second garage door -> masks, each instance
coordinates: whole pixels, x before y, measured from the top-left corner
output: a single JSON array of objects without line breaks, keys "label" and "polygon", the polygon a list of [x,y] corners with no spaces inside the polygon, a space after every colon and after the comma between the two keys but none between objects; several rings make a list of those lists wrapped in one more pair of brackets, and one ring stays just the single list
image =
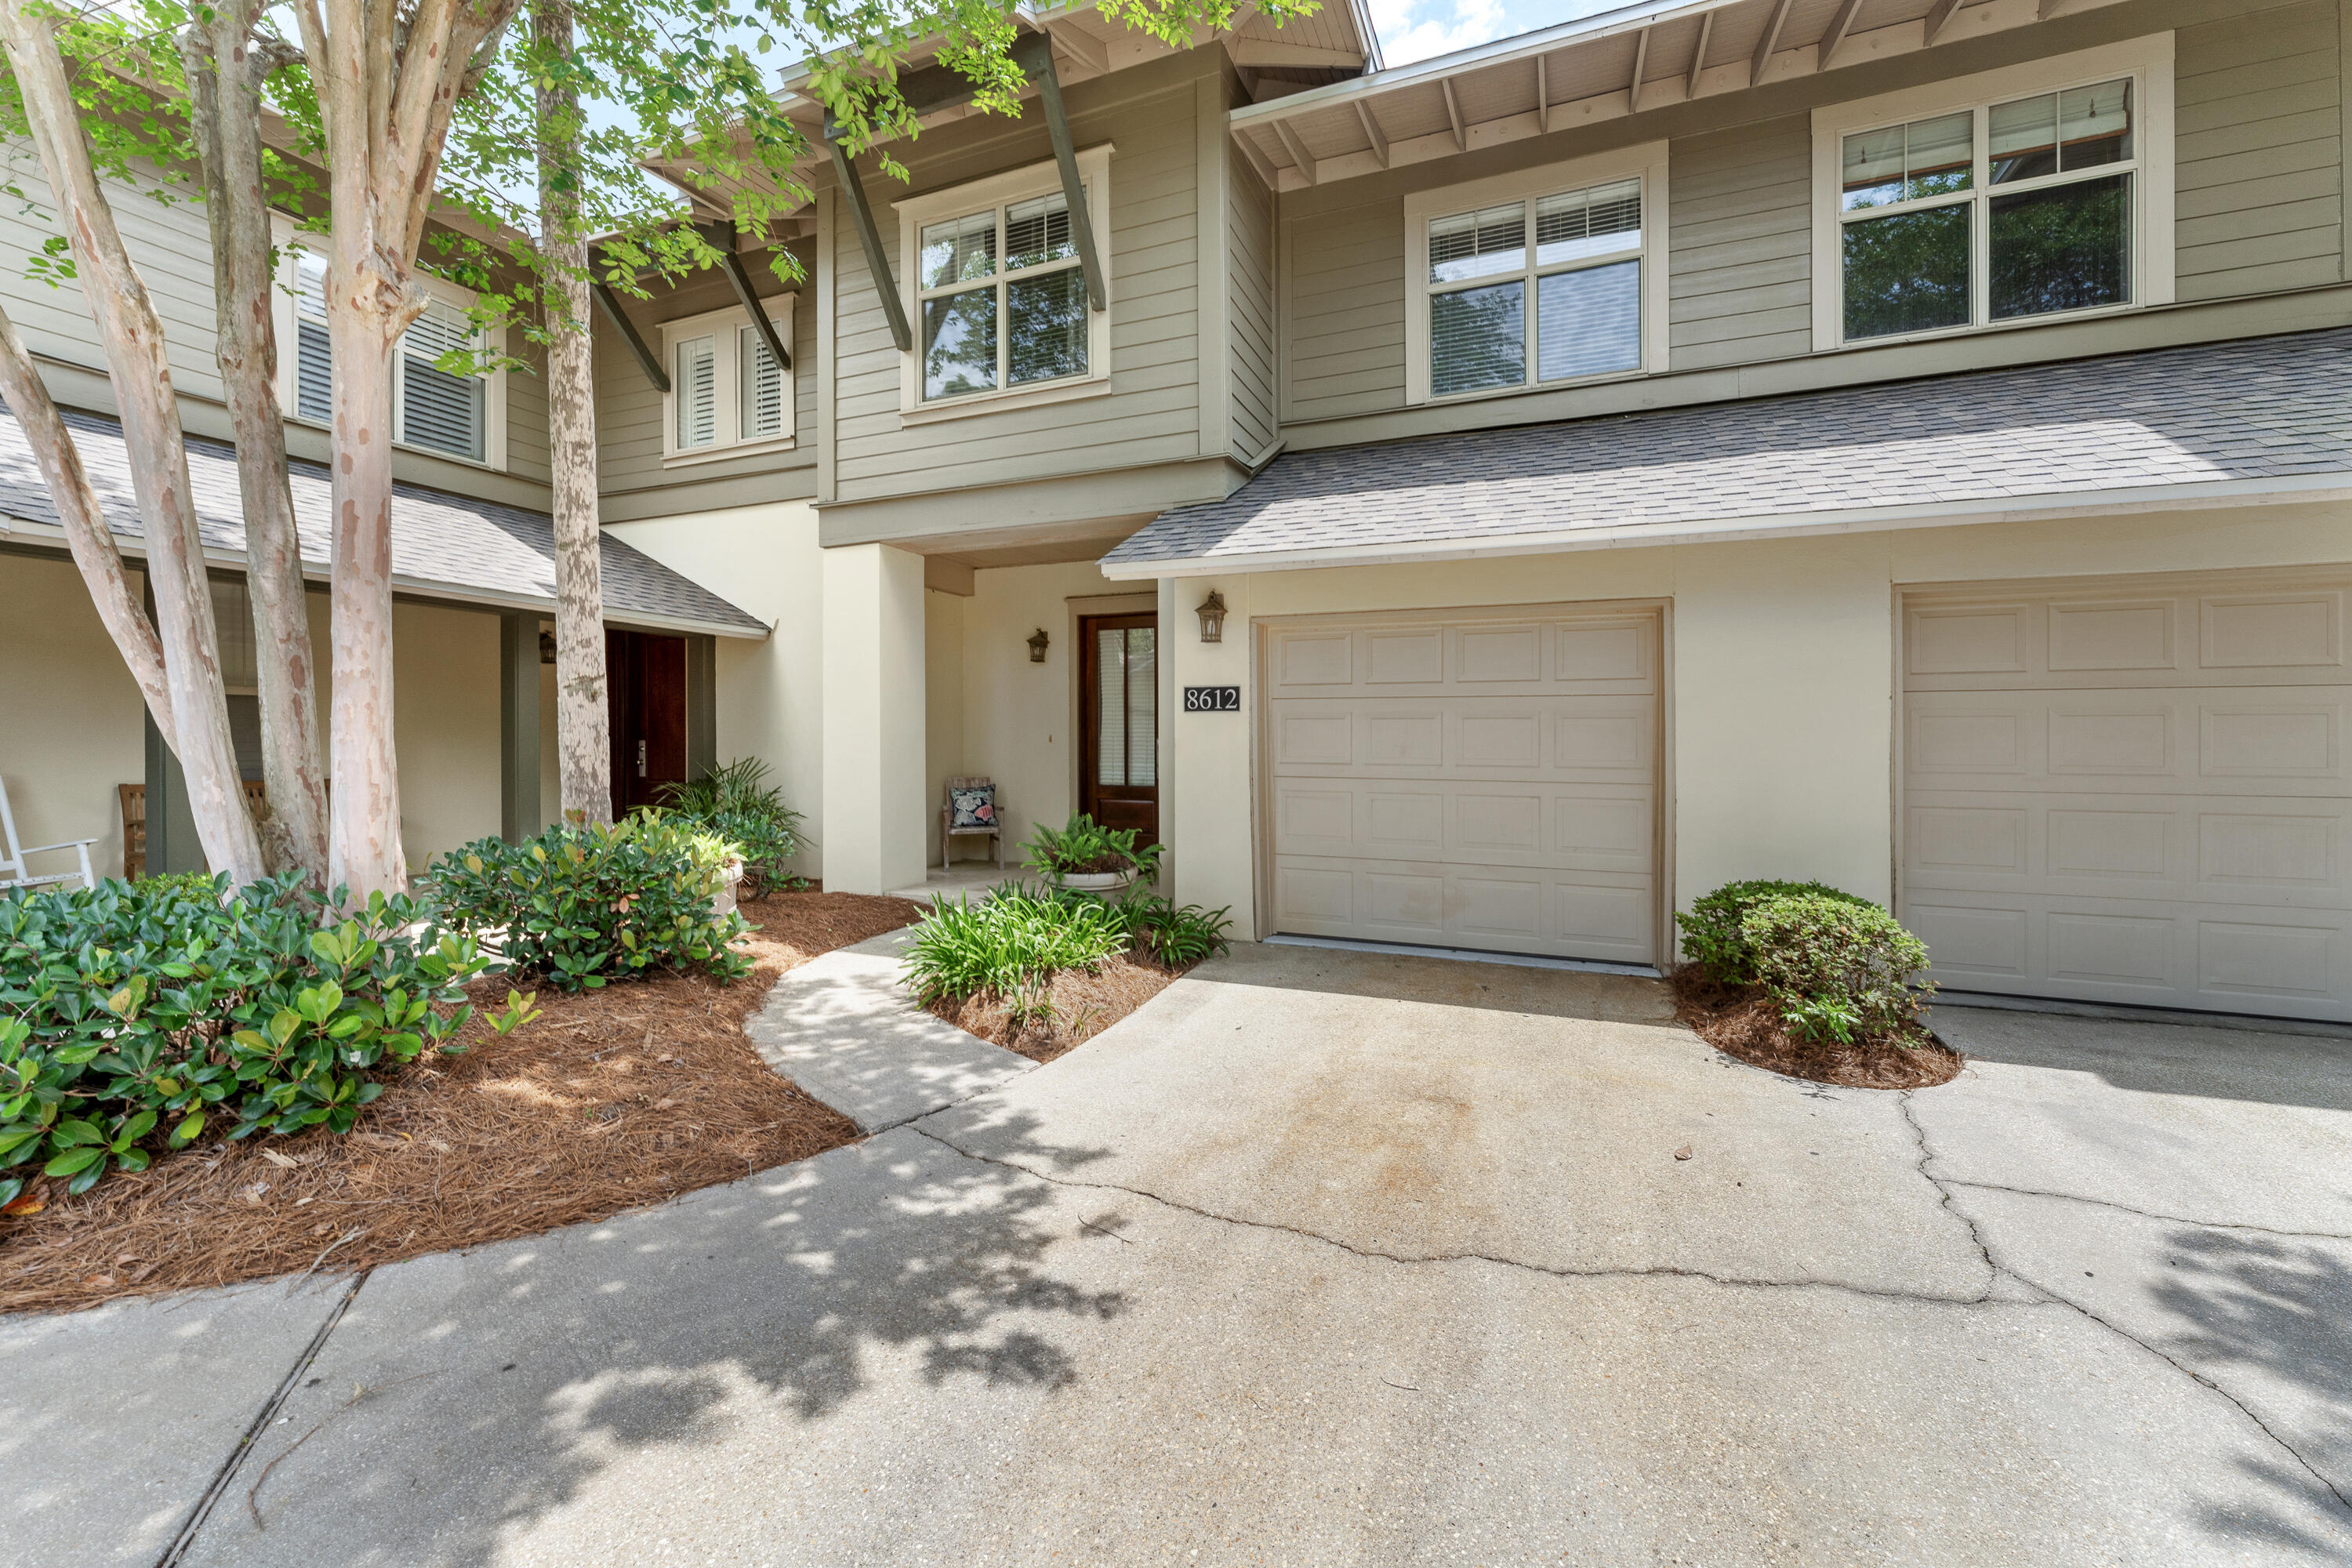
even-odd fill
[{"label": "second garage door", "polygon": [[2307,573],[2291,580],[2092,582],[2049,592],[1991,591],[1914,597],[1906,604],[1901,914],[1927,943],[1938,982],[1969,990],[2324,1019],[2352,1018],[2352,778],[2344,739],[2352,690],[2344,626],[2351,584]]},{"label": "second garage door", "polygon": [[1653,609],[1588,612],[1557,608],[1475,616],[1404,616],[1272,626],[1265,637],[1265,791],[1271,842],[1272,923],[1278,931],[1646,963],[1657,953],[1660,616]]}]

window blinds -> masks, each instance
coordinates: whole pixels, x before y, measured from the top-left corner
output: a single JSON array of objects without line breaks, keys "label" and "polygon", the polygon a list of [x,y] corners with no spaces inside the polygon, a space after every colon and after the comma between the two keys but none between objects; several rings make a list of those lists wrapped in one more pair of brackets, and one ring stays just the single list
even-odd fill
[{"label": "window blinds", "polygon": [[679,450],[697,449],[713,445],[717,438],[717,358],[715,340],[707,336],[682,341],[677,345],[674,380],[676,414],[675,444]]},{"label": "window blinds", "polygon": [[756,328],[748,324],[739,330],[737,356],[740,378],[739,408],[739,437],[745,441],[782,436],[785,427],[785,374]]}]

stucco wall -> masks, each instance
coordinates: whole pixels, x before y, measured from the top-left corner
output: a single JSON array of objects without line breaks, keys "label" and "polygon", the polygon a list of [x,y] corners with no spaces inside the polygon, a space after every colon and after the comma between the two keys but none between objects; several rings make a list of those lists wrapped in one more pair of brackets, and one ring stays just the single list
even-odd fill
[{"label": "stucco wall", "polygon": [[1212,647],[1187,634],[1163,638],[1177,683],[1243,685],[1244,713],[1174,715],[1176,894],[1183,901],[1232,906],[1243,935],[1255,931],[1252,622],[1290,615],[1646,598],[1669,603],[1666,795],[1669,882],[1677,909],[1726,880],[1750,876],[1818,877],[1877,900],[1892,898],[1895,599],[1900,585],[2089,574],[2214,570],[2352,561],[2352,513],[2335,504],[2172,513],[1396,566],[1327,569],[1179,581],[1173,599],[1190,605],[1214,584],[1231,606],[1225,642]]},{"label": "stucco wall", "polygon": [[[100,621],[77,570],[68,562],[0,554],[0,770],[22,843],[40,845],[94,836],[93,867],[101,875],[121,875],[122,847],[117,785],[143,779],[143,705],[138,690]],[[71,871],[77,865],[69,855],[48,855],[34,860],[36,875]]]},{"label": "stucco wall", "polygon": [[807,502],[796,500],[609,526],[607,531],[724,596],[775,628],[766,639],[719,638],[716,643],[717,758],[723,763],[749,754],[763,758],[788,806],[803,814],[806,847],[793,868],[806,877],[823,876],[824,811],[823,714],[824,595],[816,514]]}]

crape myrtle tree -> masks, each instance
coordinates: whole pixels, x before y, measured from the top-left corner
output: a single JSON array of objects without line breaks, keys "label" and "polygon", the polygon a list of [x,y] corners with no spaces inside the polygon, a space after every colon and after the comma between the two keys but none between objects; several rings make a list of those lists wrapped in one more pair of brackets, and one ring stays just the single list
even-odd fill
[{"label": "crape myrtle tree", "polygon": [[[133,176],[192,179],[210,206],[223,377],[236,430],[262,680],[277,855],[356,895],[405,887],[393,728],[390,385],[401,336],[426,307],[425,271],[474,272],[487,312],[509,311],[548,352],[560,587],[563,803],[584,815],[607,816],[588,302],[593,278],[630,292],[716,258],[713,247],[639,163],[654,159],[694,171],[697,188],[732,191],[727,222],[755,237],[808,195],[797,167],[807,150],[755,60],[783,42],[805,61],[795,87],[847,128],[851,152],[883,143],[885,173],[907,177],[886,144],[919,130],[897,85],[904,61],[929,54],[972,81],[980,111],[1017,114],[1023,79],[1009,52],[1017,29],[1013,0],[542,0],[520,38],[508,37],[523,0],[291,0],[293,37],[253,0],[157,0],[74,13],[51,0],[0,0],[0,109],[39,153],[62,237],[41,254],[55,278],[78,278],[96,321],[128,445],[156,615],[141,610],[72,441],[20,341],[0,315],[0,394],[26,427],[77,563],[187,783],[207,861],[246,881],[268,868],[236,777],[201,545],[161,320],[116,229],[110,203]],[[329,239],[326,304],[331,367],[331,796],[319,762],[310,657],[274,382],[268,204],[299,206]],[[1234,0],[1099,0],[1103,14],[1179,47],[1231,22]],[[1314,0],[1260,6],[1276,19],[1313,10]],[[788,281],[800,268],[778,247],[770,263]]]}]

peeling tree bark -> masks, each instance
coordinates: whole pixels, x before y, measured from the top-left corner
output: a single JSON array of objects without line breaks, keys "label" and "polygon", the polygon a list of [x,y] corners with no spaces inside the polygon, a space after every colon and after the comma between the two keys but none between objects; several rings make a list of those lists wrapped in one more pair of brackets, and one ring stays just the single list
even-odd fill
[{"label": "peeling tree bark", "polygon": [[[557,588],[557,726],[561,809],[565,819],[604,824],[612,819],[610,721],[602,601],[597,462],[587,248],[572,182],[579,158],[577,93],[566,83],[550,83],[538,89],[541,246],[551,265],[550,294],[559,296],[563,321],[551,321],[546,378],[549,414]],[[567,60],[573,47],[573,16],[570,0],[534,0],[531,21],[541,49]]]},{"label": "peeling tree bark", "polygon": [[414,8],[362,0],[294,0],[324,134],[332,224],[326,304],[332,363],[331,741],[335,775],[330,812],[330,878],[359,897],[406,889],[394,734],[391,539],[391,378],[400,337],[428,302],[415,269],[451,112],[478,78],[478,54],[491,51],[520,0],[419,0]]},{"label": "peeling tree bark", "polygon": [[56,37],[54,18],[27,14],[25,0],[0,0],[0,34],[107,358],[142,522],[177,755],[185,776],[192,816],[209,866],[244,884],[265,874],[258,841],[245,802],[231,742],[209,591],[180,420],[160,318],[121,241],[84,135]]},{"label": "peeling tree bark", "polygon": [[161,640],[130,586],[120,551],[69,433],[11,321],[0,310],[0,396],[25,430],[47,491],[66,533],[69,551],[90,592],[101,620],[128,666],[166,747],[177,752],[176,730]]},{"label": "peeling tree bark", "polygon": [[260,92],[267,68],[253,41],[260,7],[253,0],[219,0],[182,39],[194,132],[200,157],[215,280],[217,354],[234,430],[247,546],[247,577],[255,625],[264,775],[269,810],[259,825],[266,858],[276,871],[298,870],[322,890],[327,885],[327,787],[320,750],[314,658],[276,376],[270,219],[264,187]]}]

